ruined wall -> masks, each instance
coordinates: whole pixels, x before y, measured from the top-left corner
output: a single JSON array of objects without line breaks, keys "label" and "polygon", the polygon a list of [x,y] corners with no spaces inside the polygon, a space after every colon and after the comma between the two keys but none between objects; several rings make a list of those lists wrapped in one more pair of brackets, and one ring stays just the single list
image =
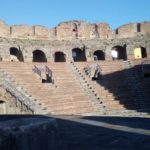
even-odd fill
[{"label": "ruined wall", "polygon": [[150,22],[143,22],[145,23],[141,23],[140,26],[140,32],[145,34],[149,33],[150,35]]},{"label": "ruined wall", "polygon": [[11,37],[14,38],[21,38],[30,39],[31,38],[32,39],[34,35],[34,31],[32,26],[24,25],[13,25],[15,26],[11,26],[10,30],[11,28]]},{"label": "ruined wall", "polygon": [[120,27],[116,29],[116,33],[118,38],[123,38],[134,37],[135,35],[136,32],[137,34],[137,24],[135,23],[129,23],[131,24],[127,24]]},{"label": "ruined wall", "polygon": [[74,40],[70,41],[60,40],[53,41],[47,40],[36,40],[16,39],[12,39],[0,38],[0,52],[2,59],[2,61],[10,61],[10,47],[14,47],[21,50],[23,57],[25,62],[32,62],[33,58],[33,54],[32,52],[37,49],[42,51],[45,55],[47,59],[48,62],[54,62],[54,54],[59,51],[65,53],[66,55],[66,60],[71,62],[72,58],[72,49],[77,48],[81,49],[82,50],[84,49],[86,54],[87,60],[90,61],[93,59],[93,52],[97,50],[102,50],[105,54],[106,61],[111,59],[111,49],[116,46],[125,47],[127,51],[127,58],[129,59],[133,59],[135,58],[134,53],[134,49],[137,48],[143,47],[146,49],[147,57],[150,58],[150,44],[149,35],[138,35],[140,36],[133,37],[129,39],[130,38],[126,38],[110,39],[105,39],[103,40],[99,38],[98,39],[84,40],[83,41],[79,40]]},{"label": "ruined wall", "polygon": [[65,22],[60,24],[56,27],[57,33],[57,39],[60,40],[71,40],[78,39],[82,40],[87,39],[93,39],[98,38],[103,39],[107,39],[111,37],[112,32],[109,25],[106,23],[101,23],[93,24],[81,21],[74,21],[70,22]]},{"label": "ruined wall", "polygon": [[33,31],[34,29],[33,33],[34,31],[34,38],[37,39],[42,39],[46,40],[51,39],[55,39],[55,29],[54,28],[52,29],[46,28],[48,27],[40,26],[34,26]]},{"label": "ruined wall", "polygon": [[112,37],[112,30],[110,28],[109,24],[105,23],[100,23],[96,24],[98,34],[100,39],[107,39]]},{"label": "ruined wall", "polygon": [[0,21],[0,37],[9,37],[10,35],[10,27],[9,26],[4,23],[6,22]]},{"label": "ruined wall", "polygon": [[[9,93],[4,88],[0,87],[0,114],[19,114],[24,113],[26,112],[21,112],[21,108],[17,107],[16,104],[15,98]],[[3,108],[2,105],[1,101],[5,102],[3,104]]]},{"label": "ruined wall", "polygon": [[56,29],[57,35],[57,39],[60,40],[72,40],[77,38],[77,26],[75,22],[66,22],[59,24]]},{"label": "ruined wall", "polygon": [[67,41],[76,40],[80,40],[101,39],[106,39],[125,38],[136,37],[139,33],[146,34],[150,34],[150,22],[136,23],[132,23],[124,25],[120,27],[115,30],[112,30],[109,25],[110,24],[104,23],[90,23],[82,21],[73,21],[63,22],[54,28],[49,28],[42,26],[35,26],[21,25],[17,25],[9,26],[2,21],[0,21],[0,37],[14,38],[21,39],[29,39],[50,40],[69,40]]}]

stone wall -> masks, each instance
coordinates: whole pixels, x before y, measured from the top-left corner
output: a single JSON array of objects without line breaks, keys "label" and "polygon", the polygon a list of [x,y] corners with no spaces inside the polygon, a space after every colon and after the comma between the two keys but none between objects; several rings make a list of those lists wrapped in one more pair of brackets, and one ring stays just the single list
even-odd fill
[{"label": "stone wall", "polygon": [[79,22],[78,25],[78,39],[93,39],[98,37],[98,31],[97,33],[95,24],[90,24],[86,22]]},{"label": "stone wall", "polygon": [[0,21],[0,37],[9,37],[10,35],[10,27],[9,26],[4,23],[6,22]]},{"label": "stone wall", "polygon": [[63,40],[62,41],[58,40],[54,41],[46,40],[36,40],[18,39],[14,39],[0,38],[0,52],[2,59],[2,61],[10,61],[10,48],[13,47],[21,51],[25,62],[31,62],[33,59],[33,54],[32,52],[37,49],[42,51],[45,55],[48,62],[54,62],[54,54],[59,51],[65,53],[66,55],[66,60],[68,61],[72,60],[72,49],[77,48],[81,50],[85,49],[86,56],[88,61],[93,60],[93,55],[94,51],[98,50],[102,50],[105,54],[105,59],[110,61],[111,57],[111,49],[116,46],[125,47],[127,51],[127,57],[128,59],[133,58],[134,60],[134,49],[137,48],[143,47],[145,48],[147,53],[147,57],[150,58],[150,46],[149,35],[138,35],[138,36],[130,38],[126,38],[108,39],[94,39],[88,40],[90,39],[78,40],[67,41]]},{"label": "stone wall", "polygon": [[122,26],[117,29],[116,28],[116,33],[118,38],[123,38],[134,37],[135,35],[136,32],[137,34],[137,24],[135,23],[129,23],[131,24],[127,24]]},{"label": "stone wall", "polygon": [[9,27],[2,21],[0,27],[3,27],[5,32],[0,32],[0,36],[2,36],[0,39],[0,55],[3,61],[10,61],[10,47],[14,47],[23,54],[24,61],[33,61],[33,51],[38,49],[44,52],[46,57],[49,62],[54,61],[54,53],[60,51],[67,55],[66,56],[66,60],[68,61],[72,60],[72,49],[77,48],[81,49],[81,50],[85,49],[86,56],[89,61],[93,59],[92,53],[96,50],[102,50],[105,54],[106,60],[110,60],[111,58],[110,52],[113,46],[117,46],[126,47],[128,59],[134,58],[134,49],[137,48],[144,47],[146,50],[148,59],[150,56],[150,49],[149,32],[150,22],[138,23],[127,24],[118,28],[117,33],[113,31],[107,23],[103,23],[91,24],[86,22],[80,21],[73,21],[69,22],[65,22],[61,23],[56,27],[51,29],[41,26],[28,26],[24,25],[12,26],[10,28],[10,32],[11,34],[7,37],[5,36],[9,34],[8,29]]},{"label": "stone wall", "polygon": [[73,40],[77,38],[77,26],[75,22],[65,22],[63,23],[62,23],[58,25],[56,30],[57,32],[57,39],[60,40]]},{"label": "stone wall", "polygon": [[46,40],[51,39],[55,39],[55,29],[50,29],[46,27],[42,26],[34,26],[33,31],[34,29],[34,37],[37,39],[41,39]]},{"label": "stone wall", "polygon": [[7,89],[5,89],[0,86],[0,108],[1,106],[0,114],[6,114],[4,115],[9,114],[21,114],[26,112],[21,112],[21,108],[20,108],[16,106],[16,102],[15,97],[14,97],[9,93],[7,93],[9,92],[5,90]]},{"label": "stone wall", "polygon": [[143,22],[145,23],[141,23],[140,26],[140,32],[144,34],[145,34],[149,33],[150,35],[150,22]]},{"label": "stone wall", "polygon": [[98,23],[96,24],[98,33],[100,39],[107,39],[111,37],[112,35],[111,36],[112,32],[110,28],[109,24],[105,23]]},{"label": "stone wall", "polygon": [[143,34],[150,34],[150,22],[136,23],[132,23],[124,25],[120,27],[115,30],[112,30],[109,25],[110,24],[104,23],[90,23],[82,21],[73,21],[63,22],[54,28],[49,28],[42,26],[35,26],[21,25],[17,25],[9,26],[2,21],[0,21],[0,37],[14,38],[19,39],[30,39],[49,40],[65,40],[70,41],[74,40],[78,40],[105,39],[124,38],[136,37],[139,32]]},{"label": "stone wall", "polygon": [[32,26],[24,25],[15,25],[10,27],[11,31],[11,37],[14,38],[21,38],[30,39],[31,38],[32,39],[34,35],[34,31]]}]

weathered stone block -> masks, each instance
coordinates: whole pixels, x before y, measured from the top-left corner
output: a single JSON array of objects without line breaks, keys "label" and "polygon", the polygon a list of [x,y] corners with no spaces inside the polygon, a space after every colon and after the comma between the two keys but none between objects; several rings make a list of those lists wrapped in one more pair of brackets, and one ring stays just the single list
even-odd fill
[{"label": "weathered stone block", "polygon": [[56,28],[50,28],[49,31],[49,39],[52,40],[56,40]]},{"label": "weathered stone block", "polygon": [[56,29],[57,29],[57,39],[60,40],[69,40],[76,39],[77,33],[77,27],[76,22],[72,21],[73,22],[64,22],[59,24]]},{"label": "weathered stone block", "polygon": [[109,24],[105,23],[97,23],[96,26],[97,24],[97,29],[99,36],[100,39],[109,39],[107,38],[111,37],[112,32],[111,31]]},{"label": "weathered stone block", "polygon": [[55,37],[55,29],[50,29],[46,27],[40,26],[34,26],[35,38],[40,39],[48,40],[49,39],[54,39]]},{"label": "weathered stone block", "polygon": [[10,35],[10,27],[9,26],[4,23],[6,22],[0,21],[0,37],[9,37]]},{"label": "weathered stone block", "polygon": [[30,39],[31,38],[32,39],[34,35],[34,30],[32,26],[24,25],[13,25],[15,26],[11,26],[11,37],[13,38],[17,38]]},{"label": "weathered stone block", "polygon": [[98,37],[98,34],[96,30],[96,25],[95,24],[91,24],[86,22],[79,22],[78,25],[78,39],[93,39]]},{"label": "weathered stone block", "polygon": [[141,33],[145,33],[143,34],[147,33],[150,33],[150,22],[143,22],[145,23],[141,23],[140,26]]},{"label": "weathered stone block", "polygon": [[34,118],[21,118],[5,121],[1,121],[0,124],[0,150],[57,150],[58,148],[59,142],[57,129],[57,125],[55,120],[53,119],[40,118],[36,118],[32,117]]},{"label": "weathered stone block", "polygon": [[117,33],[115,34],[119,35],[116,37],[120,38],[123,38],[134,37],[136,32],[137,32],[137,24],[135,23],[129,23],[131,24],[127,24],[122,26],[117,29]]}]

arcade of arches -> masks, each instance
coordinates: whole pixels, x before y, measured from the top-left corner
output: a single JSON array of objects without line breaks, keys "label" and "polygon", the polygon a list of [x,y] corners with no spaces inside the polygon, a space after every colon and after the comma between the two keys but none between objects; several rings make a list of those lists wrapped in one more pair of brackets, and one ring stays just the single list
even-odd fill
[{"label": "arcade of arches", "polygon": [[[85,50],[79,49],[81,48],[75,48],[71,50],[72,54],[72,58],[75,62],[82,61],[87,61],[86,54],[85,55]],[[24,61],[24,57],[21,50],[16,48],[17,47],[11,47],[9,50],[10,56],[10,60],[13,61]],[[41,50],[34,50],[32,54],[32,61],[35,62],[47,62],[47,57],[45,53]],[[120,59],[125,60],[129,59],[127,57],[126,45],[124,46],[117,45],[111,48],[113,49],[110,50],[116,50],[118,55],[117,59],[120,60]],[[138,47],[133,50],[132,58],[135,59],[146,58],[147,56],[147,52],[146,48],[142,47]],[[92,54],[91,59],[98,60],[107,60],[107,58],[105,56],[105,52],[102,50],[96,50],[92,52]],[[58,52],[54,52],[53,56],[54,60],[54,62],[66,62],[67,60],[65,52],[59,51]],[[108,59],[109,61],[109,58]]]}]

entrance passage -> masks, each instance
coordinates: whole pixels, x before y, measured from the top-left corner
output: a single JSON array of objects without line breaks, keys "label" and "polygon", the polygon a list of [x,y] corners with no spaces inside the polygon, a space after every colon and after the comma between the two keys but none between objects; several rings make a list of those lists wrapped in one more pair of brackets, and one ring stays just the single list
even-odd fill
[{"label": "entrance passage", "polygon": [[142,47],[138,48],[135,48],[134,53],[135,59],[137,59],[146,58],[147,56],[146,48]]},{"label": "entrance passage", "polygon": [[119,60],[120,59],[127,60],[127,56],[126,47],[118,46],[116,46],[111,49],[117,51],[118,56],[117,59]]},{"label": "entrance passage", "polygon": [[62,52],[55,52],[55,57],[54,55],[55,59],[55,62],[66,62],[66,55]]},{"label": "entrance passage", "polygon": [[44,52],[40,50],[37,50],[33,51],[33,62],[47,62],[47,60],[46,56]]},{"label": "entrance passage", "polygon": [[75,62],[82,61],[86,61],[85,50],[82,50],[78,48],[74,48],[72,51],[72,55],[73,59]]},{"label": "entrance passage", "polygon": [[105,55],[103,51],[101,50],[96,50],[93,54],[94,59],[95,61],[98,60],[105,60]]},{"label": "entrance passage", "polygon": [[11,61],[24,61],[23,55],[21,50],[16,49],[18,48],[12,47],[10,49],[10,57]]},{"label": "entrance passage", "polygon": [[2,100],[0,100],[0,114],[6,114],[6,102]]}]

